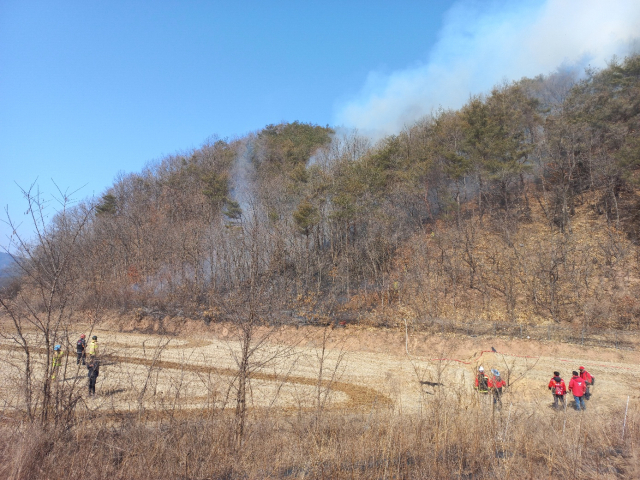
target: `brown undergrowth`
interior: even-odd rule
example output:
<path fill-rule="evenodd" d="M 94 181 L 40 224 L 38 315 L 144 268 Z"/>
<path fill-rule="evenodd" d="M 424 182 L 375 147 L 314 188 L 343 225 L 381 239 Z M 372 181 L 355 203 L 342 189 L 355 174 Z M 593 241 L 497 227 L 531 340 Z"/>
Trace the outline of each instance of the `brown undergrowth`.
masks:
<path fill-rule="evenodd" d="M 461 479 L 566 478 L 636 478 L 640 433 L 640 411 L 629 412 L 623 432 L 624 410 L 601 416 L 575 412 L 523 411 L 511 405 L 495 410 L 488 404 L 474 405 L 467 400 L 436 396 L 426 403 L 420 414 L 398 414 L 387 407 L 375 408 L 357 413 L 345 411 L 299 412 L 275 415 L 262 412 L 251 417 L 243 442 L 239 448 L 233 441 L 233 423 L 229 416 L 213 411 L 188 418 L 171 416 L 144 423 L 130 419 L 102 422 L 95 419 L 80 419 L 77 425 L 64 430 L 46 430 L 36 426 L 6 425 L 0 427 L 0 477 L 8 479 L 68 478 L 117 479 L 175 479 L 352 478 Z"/>
<path fill-rule="evenodd" d="M 415 234 L 411 240 L 397 250 L 391 270 L 381 289 L 357 291 L 341 309 L 358 317 L 361 322 L 376 326 L 402 326 L 404 319 L 446 318 L 455 321 L 535 325 L 568 324 L 599 328 L 637 329 L 640 316 L 640 261 L 635 238 L 629 232 L 630 226 L 623 222 L 612 222 L 596 211 L 597 193 L 584 193 L 576 206 L 570 227 L 560 231 L 549 217 L 543 202 L 531 202 L 526 219 L 517 223 L 461 212 L 461 223 L 439 221 L 423 232 Z M 535 188 L 530 187 L 529 196 L 537 196 Z"/>

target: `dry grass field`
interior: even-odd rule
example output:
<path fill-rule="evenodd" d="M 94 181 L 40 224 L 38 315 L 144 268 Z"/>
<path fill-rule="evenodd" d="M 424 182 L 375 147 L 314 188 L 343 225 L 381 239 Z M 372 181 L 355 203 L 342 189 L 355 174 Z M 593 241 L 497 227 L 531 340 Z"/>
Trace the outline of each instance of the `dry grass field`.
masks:
<path fill-rule="evenodd" d="M 325 377 L 329 371 L 333 379 L 331 401 L 333 408 L 364 406 L 376 401 L 392 405 L 398 411 L 415 414 L 437 389 L 456 395 L 474 396 L 472 385 L 477 366 L 499 369 L 510 384 L 503 401 L 518 408 L 546 408 L 551 398 L 546 385 L 554 370 L 559 370 L 568 383 L 572 371 L 582 364 L 597 378 L 593 400 L 589 404 L 594 413 L 602 414 L 625 403 L 628 395 L 636 402 L 640 395 L 637 379 L 640 374 L 640 355 L 637 351 L 587 348 L 569 344 L 547 344 L 531 341 L 482 338 L 443 338 L 439 336 L 410 335 L 407 349 L 404 331 L 349 328 L 329 331 L 324 362 Z M 143 405 L 145 409 L 166 408 L 168 404 L 176 408 L 205 408 L 214 396 L 220 404 L 236 370 L 234 355 L 240 347 L 227 327 L 219 326 L 176 335 L 144 334 L 99 328 L 93 331 L 98 337 L 104 359 L 98 383 L 98 396 L 85 404 L 86 408 L 113 411 L 133 411 Z M 313 406 L 320 365 L 323 329 L 314 327 L 280 330 L 264 348 L 257 352 L 257 357 L 280 353 L 280 358 L 253 373 L 251 407 L 277 406 L 285 409 Z M 12 386 L 16 388 L 18 369 L 2 368 L 2 395 L 5 405 L 12 406 Z M 66 382 L 85 381 L 86 368 L 76 366 L 75 355 L 72 351 L 66 366 Z M 8 363 L 20 353 L 6 349 L 11 343 L 5 339 L 0 346 L 5 348 Z M 434 387 L 420 382 L 442 383 Z M 498 353 L 490 352 L 492 346 Z"/>
<path fill-rule="evenodd" d="M 578 478 L 632 478 L 637 456 L 640 355 L 636 350 L 584 349 L 574 345 L 503 339 L 433 336 L 351 326 L 332 330 L 316 327 L 287 328 L 272 334 L 254 356 L 248 391 L 249 425 L 240 450 L 228 438 L 233 425 L 239 344 L 230 325 L 213 324 L 209 327 L 188 325 L 178 334 L 142 333 L 105 325 L 92 330 L 99 338 L 103 360 L 95 398 L 86 394 L 86 368 L 76 366 L 74 353 L 67 360 L 63 386 L 75 385 L 81 396 L 75 410 L 78 423 L 63 434 L 65 448 L 56 443 L 57 457 L 46 453 L 47 462 L 33 464 L 28 458 L 49 444 L 45 433 L 19 434 L 16 425 L 20 401 L 19 354 L 5 338 L 0 345 L 5 360 L 0 373 L 5 459 L 13 459 L 0 473 L 9 478 L 45 478 L 68 462 L 77 463 L 71 471 L 80 472 L 92 467 L 88 456 L 101 465 L 98 478 L 548 478 L 556 470 Z M 597 378 L 586 414 L 572 410 L 553 411 L 547 384 L 555 369 L 566 379 L 582 364 Z M 477 366 L 499 369 L 510 384 L 504 395 L 502 409 L 494 408 L 489 396 L 476 394 L 472 384 Z M 101 432 L 99 438 L 86 430 L 89 424 Z M 156 467 L 150 467 L 144 456 L 155 457 Z M 627 397 L 630 405 L 622 439 Z M 71 341 L 82 331 L 81 326 L 69 335 Z"/>

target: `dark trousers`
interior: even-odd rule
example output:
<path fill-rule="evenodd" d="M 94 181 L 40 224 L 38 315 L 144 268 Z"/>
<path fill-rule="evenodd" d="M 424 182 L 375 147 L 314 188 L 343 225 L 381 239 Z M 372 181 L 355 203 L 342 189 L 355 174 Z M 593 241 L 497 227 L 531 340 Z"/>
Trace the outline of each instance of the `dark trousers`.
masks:
<path fill-rule="evenodd" d="M 91 376 L 89 378 L 89 387 L 88 385 L 90 395 L 95 395 L 95 389 L 97 377 Z"/>
<path fill-rule="evenodd" d="M 84 365 L 85 365 L 86 354 L 83 352 L 77 352 L 77 365 L 79 365 L 81 361 L 83 366 Z"/>
<path fill-rule="evenodd" d="M 563 408 L 567 407 L 566 406 L 565 400 L 565 396 L 563 395 L 557 395 L 555 394 L 553 395 L 554 399 L 554 405 L 553 403 L 554 408 L 558 408 L 559 404 L 560 403 L 561 403 Z"/>

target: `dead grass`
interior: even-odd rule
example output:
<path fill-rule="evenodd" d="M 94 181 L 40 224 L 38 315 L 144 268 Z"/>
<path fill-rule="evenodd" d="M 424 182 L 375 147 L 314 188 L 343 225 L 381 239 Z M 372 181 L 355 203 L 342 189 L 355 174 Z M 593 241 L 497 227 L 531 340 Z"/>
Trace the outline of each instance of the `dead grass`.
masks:
<path fill-rule="evenodd" d="M 522 478 L 633 478 L 637 468 L 640 412 L 634 410 L 628 415 L 624 441 L 621 434 L 624 411 L 616 411 L 606 416 L 574 412 L 524 411 L 506 405 L 500 412 L 485 404 L 473 406 L 467 401 L 440 394 L 433 398 L 419 414 L 398 414 L 387 407 L 371 409 L 367 412 L 296 412 L 287 414 L 262 411 L 252 414 L 241 449 L 234 448 L 232 416 L 214 410 L 188 418 L 170 416 L 144 422 L 123 418 L 106 422 L 91 417 L 79 418 L 76 425 L 66 430 L 46 431 L 35 426 L 3 426 L 0 430 L 0 477 L 14 480 L 42 478 L 142 479 L 321 478 L 331 479 L 400 478 L 412 479 L 487 478 L 505 479 Z"/>
<path fill-rule="evenodd" d="M 498 350 L 537 357 L 533 359 L 478 352 L 487 349 L 486 339 L 445 339 L 419 334 L 406 337 L 394 331 L 349 328 L 333 330 L 325 367 L 335 364 L 339 345 L 347 345 L 343 369 L 331 385 L 335 398 L 324 408 L 314 408 L 314 386 L 318 385 L 317 339 L 303 329 L 289 329 L 277 340 L 298 345 L 293 364 L 254 372 L 255 391 L 273 395 L 267 386 L 298 389 L 297 396 L 281 394 L 279 402 L 254 402 L 240 449 L 236 447 L 233 411 L 221 398 L 234 371 L 227 358 L 234 344 L 211 332 L 176 338 L 156 358 L 155 353 L 163 338 L 101 330 L 99 335 L 110 358 L 99 378 L 98 398 L 84 399 L 70 424 L 61 424 L 58 428 L 27 424 L 5 410 L 0 413 L 0 479 L 79 478 L 139 479 L 388 478 L 424 479 L 541 478 L 637 478 L 640 437 L 637 380 L 638 353 L 534 342 L 498 340 L 493 344 Z M 599 380 L 587 413 L 557 412 L 549 408 L 548 378 L 554 369 L 568 370 L 584 362 Z M 453 361 L 432 362 L 433 357 L 457 358 L 503 369 L 509 364 L 514 378 L 527 374 L 505 393 L 503 409 L 494 411 L 487 397 L 478 397 L 470 387 L 475 366 Z M 144 401 L 139 404 L 141 380 L 153 373 Z M 632 397 L 623 441 L 622 433 L 627 394 Z M 442 387 L 420 387 L 420 380 L 443 383 Z M 15 354 L 13 347 L 0 345 L 2 355 Z M 198 381 L 207 388 L 204 395 L 193 390 Z M 412 365 L 405 355 L 406 347 L 412 353 Z M 78 387 L 84 392 L 84 376 Z"/>

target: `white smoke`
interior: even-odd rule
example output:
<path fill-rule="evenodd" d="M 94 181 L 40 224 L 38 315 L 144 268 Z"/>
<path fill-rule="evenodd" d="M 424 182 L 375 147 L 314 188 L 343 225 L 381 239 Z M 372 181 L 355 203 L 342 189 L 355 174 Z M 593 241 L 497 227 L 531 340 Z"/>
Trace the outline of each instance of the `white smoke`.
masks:
<path fill-rule="evenodd" d="M 231 197 L 239 204 L 246 217 L 246 215 L 255 208 L 255 187 L 253 179 L 255 172 L 251 159 L 254 149 L 255 135 L 249 135 L 241 141 L 236 159 L 231 172 L 232 179 L 231 186 Z"/>
<path fill-rule="evenodd" d="M 481 2 L 461 0 L 448 11 L 437 42 L 429 54 L 427 63 L 388 74 L 370 73 L 359 95 L 337 109 L 335 124 L 357 128 L 375 137 L 400 131 L 405 126 L 440 107 L 459 108 L 469 99 L 469 95 L 488 92 L 493 86 L 504 80 L 514 80 L 548 73 L 562 66 L 603 67 L 614 55 L 623 56 L 638 47 L 637 39 L 640 34 L 640 0 L 549 0 L 535 5 L 530 2 Z"/>

